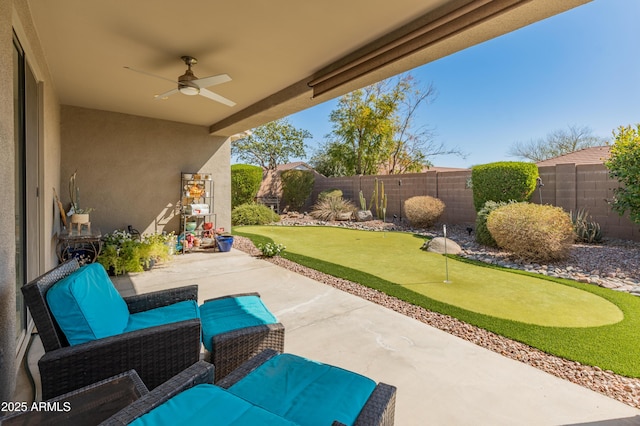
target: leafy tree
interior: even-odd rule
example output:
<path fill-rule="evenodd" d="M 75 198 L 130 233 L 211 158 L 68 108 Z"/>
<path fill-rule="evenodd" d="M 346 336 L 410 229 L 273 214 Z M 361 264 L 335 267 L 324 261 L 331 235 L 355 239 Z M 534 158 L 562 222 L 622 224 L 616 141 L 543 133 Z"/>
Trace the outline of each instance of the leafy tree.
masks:
<path fill-rule="evenodd" d="M 282 172 L 281 176 L 283 197 L 289 205 L 289 209 L 293 211 L 298 211 L 302 208 L 312 192 L 315 176 L 311 171 L 305 170 L 287 170 Z"/>
<path fill-rule="evenodd" d="M 577 151 L 586 148 L 605 145 L 608 141 L 604 138 L 595 136 L 590 128 L 586 126 L 580 127 L 573 125 L 568 127 L 568 130 L 561 129 L 551 132 L 544 138 L 528 141 L 530 142 L 517 142 L 509 149 L 508 154 L 511 156 L 527 159 L 534 162 L 538 162 Z"/>
<path fill-rule="evenodd" d="M 306 130 L 296 128 L 285 119 L 280 119 L 268 123 L 252 130 L 251 135 L 233 142 L 231 146 L 231 153 L 238 159 L 251 164 L 256 164 L 267 170 L 275 170 L 278 165 L 288 163 L 291 157 L 298 158 L 302 158 L 306 156 L 304 140 L 312 137 L 311 133 Z"/>
<path fill-rule="evenodd" d="M 429 102 L 435 95 L 435 89 L 431 86 L 419 88 L 411 75 L 407 74 L 398 78 L 386 80 L 352 92 L 340 98 L 337 108 L 330 113 L 330 120 L 333 124 L 333 129 L 327 140 L 310 161 L 317 171 L 327 176 L 369 175 L 381 173 L 392 174 L 419 171 L 429 163 L 428 156 L 446 154 L 461 154 L 458 149 L 448 150 L 442 145 L 433 144 L 431 132 L 423 127 L 416 127 L 415 118 L 420 106 Z"/>
<path fill-rule="evenodd" d="M 623 186 L 614 190 L 614 198 L 611 203 L 612 209 L 622 215 L 629 210 L 631 220 L 636 223 L 640 224 L 640 124 L 637 124 L 635 129 L 630 125 L 626 127 L 622 126 L 618 128 L 618 132 L 613 132 L 614 142 L 611 148 L 611 156 L 604 164 L 609 170 L 610 177 L 617 179 Z"/>

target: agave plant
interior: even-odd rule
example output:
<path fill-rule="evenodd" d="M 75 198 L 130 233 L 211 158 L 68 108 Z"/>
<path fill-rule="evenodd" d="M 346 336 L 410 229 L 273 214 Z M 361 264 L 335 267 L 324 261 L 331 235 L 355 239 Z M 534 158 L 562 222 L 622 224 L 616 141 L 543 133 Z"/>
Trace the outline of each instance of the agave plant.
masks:
<path fill-rule="evenodd" d="M 602 239 L 602 231 L 599 223 L 595 222 L 585 209 L 580 209 L 575 212 L 571 212 L 571 218 L 573 223 L 577 241 L 591 244 L 592 243 L 600 243 Z"/>

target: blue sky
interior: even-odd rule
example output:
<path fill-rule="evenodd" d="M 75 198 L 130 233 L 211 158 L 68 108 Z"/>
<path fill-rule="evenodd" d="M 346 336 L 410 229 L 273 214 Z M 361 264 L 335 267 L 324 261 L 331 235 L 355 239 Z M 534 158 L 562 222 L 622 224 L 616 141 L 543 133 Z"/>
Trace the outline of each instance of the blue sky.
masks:
<path fill-rule="evenodd" d="M 468 154 L 466 159 L 453 156 L 439 156 L 431 159 L 436 166 L 465 167 L 497 161 L 518 159 L 507 155 L 509 148 L 518 141 L 524 142 L 545 137 L 550 132 L 573 125 L 590 127 L 595 135 L 610 139 L 612 131 L 619 126 L 640 123 L 640 0 L 596 0 L 590 3 L 415 69 L 410 72 L 423 86 L 432 82 L 438 93 L 437 98 L 417 115 L 416 123 L 434 129 L 436 142 L 459 148 Z M 287 117 L 293 126 L 311 131 L 313 139 L 306 139 L 308 156 L 332 129 L 328 114 L 336 107 L 337 99 Z"/>

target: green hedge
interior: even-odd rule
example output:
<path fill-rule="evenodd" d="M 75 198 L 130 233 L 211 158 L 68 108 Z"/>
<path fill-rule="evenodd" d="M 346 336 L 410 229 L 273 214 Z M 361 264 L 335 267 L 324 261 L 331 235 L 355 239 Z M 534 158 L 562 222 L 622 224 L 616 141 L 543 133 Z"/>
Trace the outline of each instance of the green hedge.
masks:
<path fill-rule="evenodd" d="M 254 165 L 240 164 L 235 164 L 231 166 L 231 197 L 232 209 L 240 205 L 253 202 L 261 185 L 263 174 L 262 168 Z"/>
<path fill-rule="evenodd" d="M 487 201 L 506 202 L 513 200 L 518 202 L 529 201 L 536 187 L 536 180 L 538 176 L 538 169 L 535 163 L 521 162 L 496 162 L 472 167 L 472 181 L 474 206 L 476 211 L 480 211 Z"/>

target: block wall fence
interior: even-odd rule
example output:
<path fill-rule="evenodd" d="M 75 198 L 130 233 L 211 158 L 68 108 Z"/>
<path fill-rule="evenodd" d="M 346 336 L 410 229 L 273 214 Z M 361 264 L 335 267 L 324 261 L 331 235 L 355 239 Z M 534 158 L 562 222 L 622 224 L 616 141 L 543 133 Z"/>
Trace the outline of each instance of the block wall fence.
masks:
<path fill-rule="evenodd" d="M 376 179 L 384 184 L 384 189 L 388 199 L 386 220 L 391 221 L 404 218 L 403 204 L 405 200 L 413 196 L 426 195 L 437 197 L 445 203 L 446 207 L 440 222 L 453 225 L 474 226 L 476 214 L 473 205 L 473 196 L 470 184 L 471 178 L 471 170 L 459 171 L 429 171 L 422 173 L 395 175 L 361 176 L 327 178 L 320 176 L 316 176 L 312 195 L 305 209 L 309 210 L 320 192 L 331 189 L 341 189 L 345 199 L 350 199 L 359 207 L 359 191 L 362 190 L 367 202 L 370 202 Z M 535 190 L 530 202 L 560 206 L 568 212 L 584 208 L 589 212 L 593 220 L 600 224 L 605 238 L 611 238 L 640 241 L 640 226 L 631 222 L 627 215 L 621 216 L 612 211 L 607 201 L 613 198 L 613 189 L 618 186 L 618 182 L 608 177 L 608 171 L 604 165 L 590 165 L 561 164 L 553 166 L 539 167 L 539 174 L 542 180 L 543 186 Z"/>

